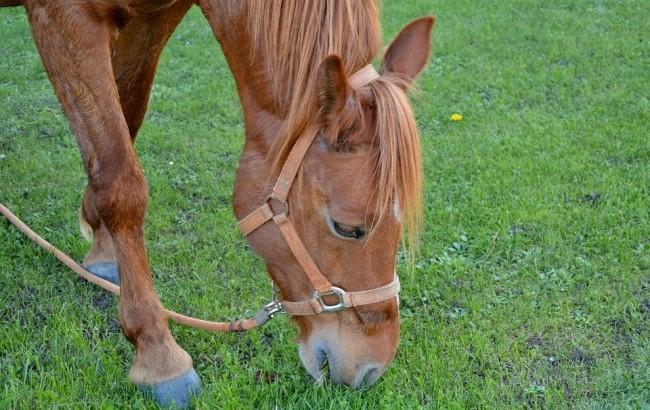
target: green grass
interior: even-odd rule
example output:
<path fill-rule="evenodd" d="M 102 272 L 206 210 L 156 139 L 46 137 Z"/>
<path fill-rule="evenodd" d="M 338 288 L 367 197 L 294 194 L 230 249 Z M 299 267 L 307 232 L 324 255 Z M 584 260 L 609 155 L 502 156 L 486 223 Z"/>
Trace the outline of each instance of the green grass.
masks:
<path fill-rule="evenodd" d="M 386 41 L 411 19 L 424 14 L 436 14 L 435 53 L 422 79 L 414 104 L 424 147 L 426 220 L 421 253 L 412 271 L 402 265 L 402 340 L 396 360 L 379 384 L 367 390 L 353 391 L 330 384 L 315 386 L 299 363 L 293 325 L 283 317 L 259 331 L 234 335 L 214 334 L 172 325 L 177 340 L 193 357 L 205 387 L 197 403 L 199 408 L 510 408 L 641 408 L 650 406 L 650 144 L 649 139 L 650 1 L 470 1 L 392 0 L 384 3 L 383 20 Z M 180 26 L 163 55 L 146 121 L 136 145 L 151 188 L 146 235 L 158 291 L 166 307 L 203 318 L 233 318 L 266 301 L 270 293 L 262 263 L 251 254 L 237 230 L 230 203 L 234 171 L 243 142 L 241 112 L 232 79 L 221 52 L 200 12 L 194 9 Z M 133 351 L 118 329 L 116 299 L 81 280 L 0 220 L 0 408 L 98 407 L 152 407 L 126 378 Z M 0 18 L 0 199 L 58 247 L 81 259 L 89 246 L 78 235 L 77 212 L 85 180 L 76 144 L 45 75 L 22 9 L 1 9 Z M 455 111 L 465 116 L 461 123 L 448 121 Z"/>

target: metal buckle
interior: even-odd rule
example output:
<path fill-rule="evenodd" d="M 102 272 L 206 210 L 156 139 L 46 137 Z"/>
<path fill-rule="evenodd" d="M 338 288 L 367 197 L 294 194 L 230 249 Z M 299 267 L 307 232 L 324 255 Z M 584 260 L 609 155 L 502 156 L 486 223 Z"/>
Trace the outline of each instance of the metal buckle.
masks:
<path fill-rule="evenodd" d="M 343 297 L 346 293 L 343 289 L 336 287 L 332 286 L 331 289 L 325 292 L 321 293 L 316 290 L 313 294 L 313 299 L 315 299 L 321 304 L 322 312 L 328 313 L 341 311 L 346 309 L 345 303 Z M 335 295 L 338 299 L 338 303 L 332 305 L 328 305 L 322 298 L 323 296 L 327 296 L 330 295 Z"/>
<path fill-rule="evenodd" d="M 267 315 L 272 318 L 275 314 L 284 312 L 283 311 L 282 303 L 276 300 L 274 300 L 270 302 L 263 306 L 263 308 Z"/>

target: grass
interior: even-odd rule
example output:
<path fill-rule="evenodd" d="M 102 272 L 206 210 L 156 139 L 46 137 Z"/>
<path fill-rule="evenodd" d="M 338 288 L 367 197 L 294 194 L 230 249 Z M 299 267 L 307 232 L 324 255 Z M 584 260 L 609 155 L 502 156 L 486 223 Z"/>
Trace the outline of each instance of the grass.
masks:
<path fill-rule="evenodd" d="M 413 270 L 402 265 L 402 340 L 397 359 L 382 380 L 369 390 L 353 391 L 330 384 L 314 386 L 299 363 L 293 325 L 283 317 L 259 331 L 235 335 L 212 334 L 173 325 L 173 333 L 192 356 L 205 385 L 198 408 L 478 408 L 641 408 L 650 406 L 650 242 L 649 44 L 650 3 L 645 1 L 512 1 L 494 2 L 413 0 L 384 2 L 383 22 L 386 41 L 411 19 L 424 14 L 436 14 L 435 53 L 421 80 L 414 104 L 424 147 L 426 221 L 421 253 Z M 148 115 L 136 145 L 151 187 L 146 235 L 157 288 L 166 307 L 207 318 L 234 318 L 269 298 L 263 264 L 251 254 L 236 228 L 230 204 L 233 176 L 243 141 L 241 112 L 230 72 L 204 18 L 195 8 L 181 25 L 163 55 Z M 0 220 L 0 408 L 91 408 L 152 407 L 126 378 L 133 350 L 119 332 L 116 299 L 79 279 Z M 89 246 L 78 235 L 77 210 L 85 182 L 78 150 L 38 58 L 22 9 L 1 9 L 0 22 L 0 198 L 37 231 L 80 260 Z M 454 112 L 465 116 L 459 123 L 448 120 Z"/>

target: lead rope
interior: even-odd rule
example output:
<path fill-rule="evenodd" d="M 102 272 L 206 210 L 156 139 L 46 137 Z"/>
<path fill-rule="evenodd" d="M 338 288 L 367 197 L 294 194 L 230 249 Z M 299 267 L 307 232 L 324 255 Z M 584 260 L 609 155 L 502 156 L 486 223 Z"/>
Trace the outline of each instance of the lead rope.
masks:
<path fill-rule="evenodd" d="M 249 330 L 261 326 L 270 320 L 274 315 L 282 310 L 280 302 L 278 302 L 274 294 L 273 300 L 259 309 L 253 318 L 236 320 L 232 322 L 217 322 L 200 319 L 184 315 L 171 310 L 165 309 L 164 310 L 168 317 L 177 323 L 199 329 L 215 332 L 232 332 Z M 84 279 L 116 295 L 120 295 L 120 287 L 89 272 L 70 257 L 36 233 L 7 208 L 4 204 L 0 203 L 0 213 L 21 232 L 42 248 L 54 256 L 61 262 Z"/>

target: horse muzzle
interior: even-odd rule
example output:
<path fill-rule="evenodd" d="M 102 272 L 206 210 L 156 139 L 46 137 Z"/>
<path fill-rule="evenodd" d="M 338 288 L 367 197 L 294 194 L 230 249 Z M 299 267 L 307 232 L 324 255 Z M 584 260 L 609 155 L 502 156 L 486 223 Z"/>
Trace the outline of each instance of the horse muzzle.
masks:
<path fill-rule="evenodd" d="M 384 324 L 380 328 L 368 333 L 364 332 L 362 328 L 348 324 L 336 317 L 345 314 L 351 314 L 351 311 L 340 314 L 334 314 L 320 315 L 310 328 L 314 329 L 307 335 L 302 336 L 299 343 L 299 354 L 304 367 L 317 383 L 321 383 L 325 381 L 328 375 L 334 383 L 345 385 L 356 389 L 371 386 L 380 379 L 394 358 L 399 340 L 399 321 Z"/>

